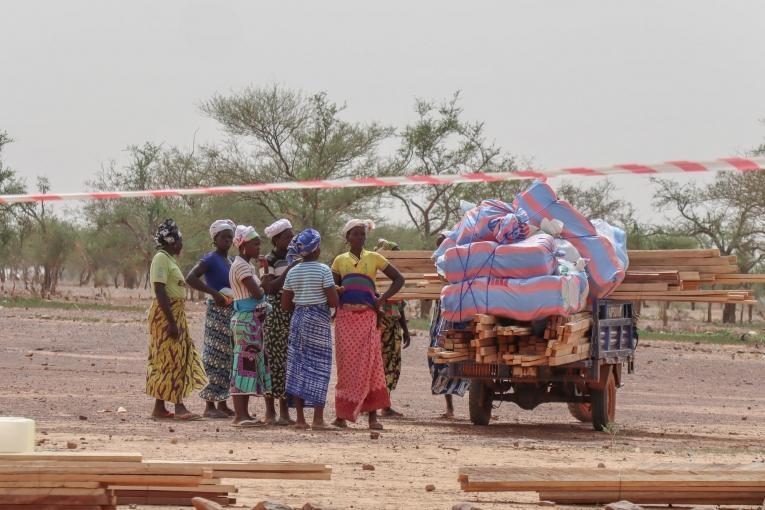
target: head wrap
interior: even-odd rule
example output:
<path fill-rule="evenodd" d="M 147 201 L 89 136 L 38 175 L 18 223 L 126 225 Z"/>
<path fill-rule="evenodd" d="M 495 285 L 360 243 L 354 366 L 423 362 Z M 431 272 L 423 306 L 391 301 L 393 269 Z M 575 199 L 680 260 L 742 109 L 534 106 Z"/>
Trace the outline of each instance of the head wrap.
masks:
<path fill-rule="evenodd" d="M 167 246 L 172 245 L 182 239 L 182 235 L 176 223 L 171 219 L 165 219 L 163 223 L 159 226 L 155 236 L 155 240 L 159 246 Z"/>
<path fill-rule="evenodd" d="M 209 228 L 210 236 L 214 239 L 217 234 L 224 231 L 229 230 L 233 233 L 235 231 L 236 227 L 233 221 L 226 219 L 224 220 L 218 220 L 213 223 Z"/>
<path fill-rule="evenodd" d="M 255 238 L 259 238 L 259 234 L 257 232 L 254 227 L 245 225 L 240 225 L 236 227 L 233 241 L 234 245 L 238 247 L 247 242 Z"/>
<path fill-rule="evenodd" d="M 264 231 L 267 238 L 272 239 L 276 236 L 285 231 L 293 228 L 291 222 L 287 219 L 280 219 L 266 227 Z"/>
<path fill-rule="evenodd" d="M 313 253 L 320 247 L 321 237 L 319 232 L 311 228 L 309 228 L 304 230 L 294 237 L 290 243 L 287 254 L 287 263 L 292 264 L 297 257 L 304 257 Z"/>
<path fill-rule="evenodd" d="M 369 219 L 364 220 L 360 219 L 352 219 L 347 222 L 343 228 L 343 237 L 347 236 L 348 232 L 352 229 L 359 226 L 364 227 L 367 233 L 374 229 L 375 225 L 373 221 Z"/>
<path fill-rule="evenodd" d="M 380 238 L 377 243 L 375 247 L 375 251 L 379 251 L 384 250 L 389 251 L 401 249 L 400 248 L 399 244 L 393 241 L 390 241 L 383 238 Z"/>

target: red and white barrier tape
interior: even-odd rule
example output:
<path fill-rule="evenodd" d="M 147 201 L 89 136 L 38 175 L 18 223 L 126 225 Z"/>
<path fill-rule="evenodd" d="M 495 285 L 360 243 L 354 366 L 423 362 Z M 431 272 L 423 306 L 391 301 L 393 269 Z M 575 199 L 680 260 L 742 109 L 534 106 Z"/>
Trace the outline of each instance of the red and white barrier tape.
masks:
<path fill-rule="evenodd" d="M 369 177 L 329 180 L 315 180 L 179 189 L 171 189 L 132 191 L 110 191 L 49 194 L 0 195 L 0 204 L 10 204 L 31 202 L 77 200 L 97 200 L 144 197 L 168 197 L 190 195 L 215 195 L 236 193 L 312 189 L 328 189 L 358 187 L 411 186 L 422 185 L 437 185 L 535 179 L 543 179 L 564 176 L 606 176 L 622 174 L 635 174 L 640 175 L 728 171 L 755 171 L 765 169 L 765 156 L 754 158 L 727 158 L 704 162 L 690 161 L 673 161 L 652 165 L 626 164 L 595 168 L 579 167 L 548 170 L 520 170 L 512 172 L 476 173 L 453 175 L 422 175 L 387 177 Z"/>

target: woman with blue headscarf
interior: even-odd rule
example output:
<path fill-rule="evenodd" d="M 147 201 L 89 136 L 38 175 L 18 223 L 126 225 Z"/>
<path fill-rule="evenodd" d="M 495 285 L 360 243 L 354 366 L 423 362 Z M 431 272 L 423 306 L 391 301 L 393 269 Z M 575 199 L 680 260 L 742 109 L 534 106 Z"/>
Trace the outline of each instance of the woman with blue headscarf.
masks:
<path fill-rule="evenodd" d="M 304 407 L 314 407 L 312 429 L 325 429 L 323 414 L 332 366 L 332 341 L 330 307 L 337 308 L 339 299 L 330 267 L 317 261 L 320 254 L 320 235 L 316 230 L 308 228 L 294 238 L 288 250 L 287 259 L 291 265 L 296 259 L 301 261 L 290 270 L 284 281 L 282 297 L 282 308 L 292 312 L 288 347 L 286 392 L 295 399 L 297 414 L 295 427 L 304 429 L 308 428 L 304 413 Z"/>

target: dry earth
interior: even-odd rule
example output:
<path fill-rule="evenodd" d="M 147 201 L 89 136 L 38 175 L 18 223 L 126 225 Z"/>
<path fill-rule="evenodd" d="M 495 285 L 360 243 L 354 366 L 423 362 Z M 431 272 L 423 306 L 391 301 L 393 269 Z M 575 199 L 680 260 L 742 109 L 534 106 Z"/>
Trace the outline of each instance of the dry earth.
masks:
<path fill-rule="evenodd" d="M 146 329 L 143 312 L 83 311 L 0 308 L 0 415 L 19 415 L 34 418 L 45 449 L 66 449 L 66 441 L 76 441 L 84 450 L 140 451 L 146 458 L 320 462 L 334 465 L 332 482 L 270 481 L 241 481 L 238 506 L 248 508 L 260 500 L 269 499 L 300 507 L 306 502 L 344 509 L 449 509 L 455 502 L 470 501 L 484 509 L 535 508 L 536 494 L 508 493 L 467 494 L 460 492 L 456 478 L 458 466 L 537 466 L 629 467 L 658 462 L 765 462 L 764 430 L 765 398 L 759 389 L 765 361 L 757 347 L 682 344 L 667 342 L 643 342 L 638 349 L 637 373 L 627 377 L 618 397 L 618 429 L 614 435 L 594 432 L 590 426 L 575 422 L 562 404 L 546 404 L 529 413 L 507 403 L 495 410 L 496 419 L 490 427 L 473 427 L 467 419 L 467 399 L 457 399 L 457 421 L 439 420 L 444 399 L 430 395 L 425 356 L 427 337 L 418 334 L 404 354 L 404 371 L 393 401 L 406 415 L 406 419 L 385 421 L 386 431 L 374 441 L 361 424 L 347 431 L 299 432 L 277 428 L 241 431 L 217 420 L 183 424 L 156 423 L 147 418 L 152 402 L 143 394 Z M 201 342 L 203 306 L 190 304 L 190 318 L 197 343 Z M 362 471 L 362 463 L 373 463 L 375 471 Z M 191 408 L 201 410 L 201 401 L 192 398 Z M 435 484 L 436 491 L 425 492 L 426 484 Z M 129 411 L 123 415 L 113 411 L 121 406 Z M 262 401 L 253 404 L 262 415 Z"/>

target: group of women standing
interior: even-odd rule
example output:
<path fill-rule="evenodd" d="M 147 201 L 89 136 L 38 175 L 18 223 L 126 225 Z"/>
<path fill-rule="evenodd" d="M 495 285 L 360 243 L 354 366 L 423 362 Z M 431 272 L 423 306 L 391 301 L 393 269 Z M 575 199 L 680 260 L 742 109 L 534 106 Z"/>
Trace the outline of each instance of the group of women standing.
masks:
<path fill-rule="evenodd" d="M 390 396 L 401 372 L 401 349 L 410 343 L 402 305 L 389 300 L 404 284 L 404 276 L 379 253 L 365 249 L 367 235 L 373 227 L 371 220 L 350 220 L 342 230 L 349 249 L 335 258 L 331 268 L 319 262 L 321 235 L 311 228 L 295 234 L 289 221 L 283 218 L 264 229 L 273 246 L 268 256 L 260 258 L 261 240 L 253 226 L 236 225 L 228 219 L 211 224 L 210 233 L 215 249 L 204 256 L 184 278 L 175 258 L 180 253 L 183 244 L 181 232 L 172 220 L 166 220 L 158 229 L 156 237 L 158 248 L 150 269 L 155 298 L 149 313 L 150 340 L 146 392 L 155 399 L 154 419 L 195 420 L 201 418 L 231 418 L 235 426 L 290 425 L 308 429 L 303 408 L 314 408 L 312 429 L 325 427 L 323 415 L 332 364 L 332 309 L 336 310 L 334 319 L 337 372 L 334 426 L 344 427 L 364 412 L 371 429 L 381 429 L 377 414 L 400 415 L 391 406 Z M 203 352 L 201 358 L 190 337 L 184 310 L 185 284 L 209 295 Z M 182 402 L 198 389 L 207 406 L 202 416 L 190 412 Z M 262 422 L 249 413 L 249 396 L 265 396 L 265 418 Z M 380 296 L 374 281 L 379 270 L 391 280 L 391 284 Z M 289 406 L 297 408 L 296 421 L 290 419 Z M 228 255 L 233 244 L 239 253 L 233 260 Z M 233 399 L 233 410 L 226 405 L 229 397 Z M 167 409 L 165 402 L 174 403 L 173 411 Z M 396 249 L 391 243 L 377 248 Z M 260 272 L 252 263 L 261 260 Z"/>

